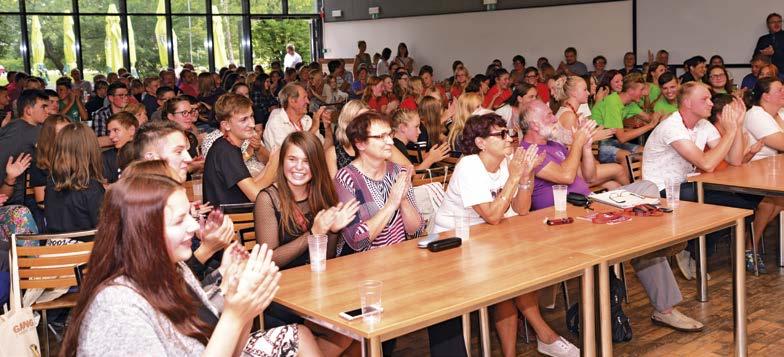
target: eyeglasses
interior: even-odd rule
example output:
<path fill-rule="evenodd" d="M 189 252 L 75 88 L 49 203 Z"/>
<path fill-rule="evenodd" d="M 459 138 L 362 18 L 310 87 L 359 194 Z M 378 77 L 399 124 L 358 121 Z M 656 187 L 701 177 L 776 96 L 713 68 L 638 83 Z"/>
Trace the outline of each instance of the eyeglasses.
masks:
<path fill-rule="evenodd" d="M 393 136 L 392 132 L 388 132 L 386 133 L 375 135 L 368 135 L 368 138 L 380 139 L 384 141 L 385 141 L 388 139 L 392 140 Z"/>
<path fill-rule="evenodd" d="M 196 109 L 192 109 L 193 110 L 182 111 L 172 113 L 175 115 L 181 114 L 184 115 L 195 115 L 199 113 L 200 112 Z"/>
<path fill-rule="evenodd" d="M 499 132 L 493 133 L 489 133 L 488 136 L 493 136 L 498 137 L 502 140 L 506 140 L 507 137 L 509 137 L 509 133 L 508 130 L 504 130 Z"/>

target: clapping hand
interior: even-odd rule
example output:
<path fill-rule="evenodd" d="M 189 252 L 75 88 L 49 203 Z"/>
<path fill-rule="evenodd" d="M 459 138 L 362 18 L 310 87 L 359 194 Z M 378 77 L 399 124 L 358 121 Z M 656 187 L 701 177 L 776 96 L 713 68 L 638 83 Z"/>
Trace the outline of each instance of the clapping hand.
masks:
<path fill-rule="evenodd" d="M 338 232 L 346 226 L 354 221 L 355 217 L 360 205 L 358 201 L 354 199 L 352 199 L 346 203 L 340 202 L 337 206 L 332 207 L 335 211 L 333 217 L 332 224 L 329 229 L 332 232 Z"/>
<path fill-rule="evenodd" d="M 266 244 L 254 246 L 243 268 L 238 264 L 232 264 L 229 268 L 227 274 L 228 281 L 225 296 L 225 306 L 224 313 L 240 321 L 248 321 L 259 314 L 269 305 L 279 288 L 280 273 L 277 266 L 272 261 L 272 250 L 267 249 Z"/>
<path fill-rule="evenodd" d="M 388 202 L 392 204 L 394 207 L 398 207 L 402 201 L 403 196 L 405 196 L 411 183 L 410 176 L 413 171 L 413 167 L 409 165 L 401 169 L 395 181 L 392 186 L 391 190 L 388 197 Z"/>
<path fill-rule="evenodd" d="M 448 143 L 443 143 L 441 144 L 437 144 L 431 147 L 431 148 L 428 152 L 424 154 L 424 161 L 428 161 L 432 164 L 433 163 L 439 162 L 450 156 L 450 148 Z"/>
<path fill-rule="evenodd" d="M 225 248 L 235 239 L 234 226 L 232 221 L 228 216 L 218 212 L 219 211 L 212 211 L 204 224 L 204 229 L 200 230 L 201 242 L 209 251 L 216 252 Z M 220 217 L 220 220 L 216 221 L 216 217 Z"/>
<path fill-rule="evenodd" d="M 21 175 L 28 169 L 30 165 L 32 160 L 32 156 L 27 153 L 20 153 L 14 161 L 14 156 L 10 156 L 6 165 L 6 180 L 10 179 L 14 180 Z"/>
<path fill-rule="evenodd" d="M 0 194 L 0 206 L 1 206 L 7 201 L 9 197 L 8 196 L 4 194 Z"/>
<path fill-rule="evenodd" d="M 518 147 L 512 157 L 508 164 L 508 169 L 510 177 L 514 177 L 518 178 L 525 177 L 527 178 L 532 170 L 543 160 L 543 155 L 538 155 L 538 147 L 535 145 L 530 145 L 526 150 L 521 147 Z"/>

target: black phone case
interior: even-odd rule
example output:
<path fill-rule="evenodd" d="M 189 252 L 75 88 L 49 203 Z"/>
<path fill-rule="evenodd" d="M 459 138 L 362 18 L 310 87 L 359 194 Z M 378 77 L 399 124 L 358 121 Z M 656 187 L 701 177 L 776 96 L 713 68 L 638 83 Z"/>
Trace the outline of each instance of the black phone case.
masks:
<path fill-rule="evenodd" d="M 458 247 L 462 244 L 462 239 L 455 237 L 451 237 L 453 238 L 448 238 L 435 241 L 429 243 L 427 247 L 431 252 L 436 252 Z"/>

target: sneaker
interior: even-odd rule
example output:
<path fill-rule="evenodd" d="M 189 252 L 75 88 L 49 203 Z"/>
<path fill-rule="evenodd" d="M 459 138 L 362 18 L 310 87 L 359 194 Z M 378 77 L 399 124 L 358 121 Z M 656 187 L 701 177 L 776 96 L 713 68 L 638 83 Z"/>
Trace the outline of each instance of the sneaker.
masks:
<path fill-rule="evenodd" d="M 683 250 L 675 255 L 676 260 L 677 264 L 685 279 L 690 280 L 694 278 L 689 267 L 689 263 L 691 258 L 689 251 Z"/>
<path fill-rule="evenodd" d="M 674 308 L 670 313 L 664 314 L 657 311 L 653 313 L 651 319 L 656 324 L 669 327 L 682 332 L 697 332 L 703 329 L 703 324 L 681 313 Z"/>
<path fill-rule="evenodd" d="M 580 350 L 574 345 L 564 338 L 559 336 L 557 340 L 550 344 L 546 344 L 537 338 L 537 348 L 538 352 L 548 356 L 559 357 L 580 357 Z"/>
<path fill-rule="evenodd" d="M 689 260 L 689 265 L 691 276 L 695 279 L 697 278 L 696 265 L 696 260 L 690 257 Z M 711 278 L 710 274 L 706 272 L 706 280 L 711 280 Z"/>
<path fill-rule="evenodd" d="M 745 260 L 746 270 L 752 273 L 755 271 L 754 262 L 754 255 L 751 250 L 746 250 L 745 256 Z M 766 274 L 767 272 L 764 262 L 759 254 L 757 256 L 757 266 L 759 274 Z"/>

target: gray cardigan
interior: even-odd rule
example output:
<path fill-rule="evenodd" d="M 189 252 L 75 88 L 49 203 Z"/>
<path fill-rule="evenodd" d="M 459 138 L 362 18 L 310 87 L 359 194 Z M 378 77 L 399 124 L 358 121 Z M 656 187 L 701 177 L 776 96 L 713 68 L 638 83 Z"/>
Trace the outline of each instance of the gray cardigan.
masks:
<path fill-rule="evenodd" d="M 78 343 L 77 356 L 133 355 L 166 356 L 191 356 L 203 354 L 205 346 L 197 340 L 180 333 L 168 319 L 152 307 L 134 288 L 134 284 L 124 277 L 118 277 L 109 285 L 100 290 L 89 305 L 82 323 Z M 196 293 L 202 301 L 215 315 L 219 316 L 220 308 L 210 301 L 210 297 L 184 263 L 179 263 L 179 269 L 182 273 L 186 282 Z M 215 293 L 218 298 L 223 297 Z"/>

